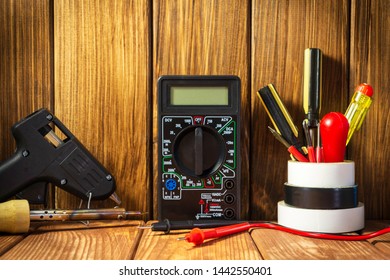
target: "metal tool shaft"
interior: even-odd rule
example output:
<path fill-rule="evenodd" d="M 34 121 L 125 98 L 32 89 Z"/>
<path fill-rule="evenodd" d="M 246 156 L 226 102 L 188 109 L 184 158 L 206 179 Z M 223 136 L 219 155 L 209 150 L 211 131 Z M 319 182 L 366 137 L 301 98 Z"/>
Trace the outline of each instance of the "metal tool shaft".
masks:
<path fill-rule="evenodd" d="M 68 210 L 30 210 L 30 221 L 65 221 L 100 220 L 125 220 L 131 217 L 142 215 L 142 213 L 138 211 L 127 211 L 123 208 L 108 208 L 104 209 L 90 209 Z"/>

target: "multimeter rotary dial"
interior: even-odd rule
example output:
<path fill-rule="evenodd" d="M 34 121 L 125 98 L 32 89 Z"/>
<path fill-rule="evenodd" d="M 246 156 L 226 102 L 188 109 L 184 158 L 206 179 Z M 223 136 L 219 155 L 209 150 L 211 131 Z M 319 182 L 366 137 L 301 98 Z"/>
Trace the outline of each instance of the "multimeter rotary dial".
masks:
<path fill-rule="evenodd" d="M 226 156 L 226 148 L 225 141 L 221 135 L 212 127 L 200 125 L 193 125 L 195 126 L 190 126 L 184 129 L 178 134 L 173 143 L 173 159 L 177 167 L 182 173 L 192 177 L 205 178 L 213 174 L 220 168 L 224 161 Z"/>

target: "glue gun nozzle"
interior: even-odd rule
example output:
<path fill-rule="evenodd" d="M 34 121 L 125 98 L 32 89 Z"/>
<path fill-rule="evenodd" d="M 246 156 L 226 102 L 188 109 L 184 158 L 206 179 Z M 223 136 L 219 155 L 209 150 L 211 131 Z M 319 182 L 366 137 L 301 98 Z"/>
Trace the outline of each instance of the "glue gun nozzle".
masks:
<path fill-rule="evenodd" d="M 118 195 L 114 192 L 109 198 L 114 201 L 117 205 L 120 205 L 121 203 L 121 201 Z"/>

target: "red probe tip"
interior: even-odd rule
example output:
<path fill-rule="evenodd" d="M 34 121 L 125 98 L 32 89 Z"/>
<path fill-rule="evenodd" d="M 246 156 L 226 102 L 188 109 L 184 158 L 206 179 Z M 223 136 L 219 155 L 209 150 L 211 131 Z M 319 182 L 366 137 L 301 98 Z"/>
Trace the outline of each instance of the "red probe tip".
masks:
<path fill-rule="evenodd" d="M 185 235 L 185 240 L 188 242 L 190 242 L 197 246 L 202 244 L 204 242 L 205 238 L 204 232 L 200 229 L 199 228 L 195 228 L 191 230 L 190 233 L 189 233 Z"/>
<path fill-rule="evenodd" d="M 355 91 L 357 91 L 361 92 L 365 95 L 371 97 L 373 94 L 373 89 L 370 85 L 366 83 L 363 83 L 358 86 L 357 87 Z"/>

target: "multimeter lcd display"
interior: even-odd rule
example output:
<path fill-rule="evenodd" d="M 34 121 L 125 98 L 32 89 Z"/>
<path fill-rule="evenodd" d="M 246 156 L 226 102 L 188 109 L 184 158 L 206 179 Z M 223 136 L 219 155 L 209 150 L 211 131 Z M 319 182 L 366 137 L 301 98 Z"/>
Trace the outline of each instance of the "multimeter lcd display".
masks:
<path fill-rule="evenodd" d="M 228 87 L 170 87 L 170 104 L 176 106 L 206 106 L 210 105 L 217 106 L 229 106 L 229 96 Z"/>

